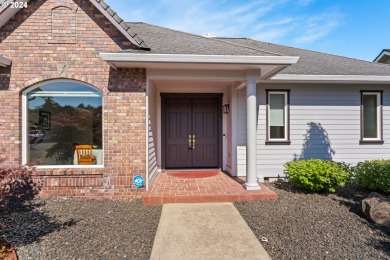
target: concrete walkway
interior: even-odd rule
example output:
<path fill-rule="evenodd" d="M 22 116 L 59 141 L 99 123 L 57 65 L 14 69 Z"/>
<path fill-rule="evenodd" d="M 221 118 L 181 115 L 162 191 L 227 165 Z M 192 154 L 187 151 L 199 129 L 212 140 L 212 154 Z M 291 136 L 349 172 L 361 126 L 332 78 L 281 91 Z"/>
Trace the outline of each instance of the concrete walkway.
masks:
<path fill-rule="evenodd" d="M 163 205 L 162 213 L 154 243 L 151 256 L 152 260 L 160 259 L 165 260 L 186 259 L 235 259 L 271 259 L 237 210 L 232 203 L 206 203 L 202 204 L 167 204 Z"/>

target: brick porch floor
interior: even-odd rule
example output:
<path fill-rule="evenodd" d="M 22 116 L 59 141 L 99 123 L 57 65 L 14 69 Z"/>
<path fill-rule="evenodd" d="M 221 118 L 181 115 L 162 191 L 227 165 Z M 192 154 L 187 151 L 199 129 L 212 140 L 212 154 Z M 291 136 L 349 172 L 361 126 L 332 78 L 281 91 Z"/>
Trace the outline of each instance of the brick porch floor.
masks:
<path fill-rule="evenodd" d="M 180 203 L 194 203 L 217 202 L 231 202 L 247 200 L 268 200 L 277 199 L 277 194 L 262 184 L 260 184 L 262 190 L 258 191 L 247 191 L 242 185 L 244 184 L 245 180 L 241 178 L 233 178 L 227 174 L 216 170 L 217 174 L 211 177 L 197 178 L 181 178 L 167 175 L 168 172 L 160 172 L 155 178 L 153 186 L 150 191 L 142 194 L 142 199 L 144 204 L 157 204 Z M 194 171 L 194 173 L 198 172 L 201 174 L 203 171 Z"/>

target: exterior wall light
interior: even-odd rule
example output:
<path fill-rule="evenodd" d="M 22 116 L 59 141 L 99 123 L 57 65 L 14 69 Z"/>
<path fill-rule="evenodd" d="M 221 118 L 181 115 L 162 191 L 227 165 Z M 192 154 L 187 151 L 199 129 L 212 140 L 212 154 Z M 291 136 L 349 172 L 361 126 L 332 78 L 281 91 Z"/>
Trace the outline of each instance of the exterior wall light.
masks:
<path fill-rule="evenodd" d="M 230 110 L 230 104 L 226 104 L 224 105 L 223 106 L 223 113 L 225 114 L 229 114 Z"/>

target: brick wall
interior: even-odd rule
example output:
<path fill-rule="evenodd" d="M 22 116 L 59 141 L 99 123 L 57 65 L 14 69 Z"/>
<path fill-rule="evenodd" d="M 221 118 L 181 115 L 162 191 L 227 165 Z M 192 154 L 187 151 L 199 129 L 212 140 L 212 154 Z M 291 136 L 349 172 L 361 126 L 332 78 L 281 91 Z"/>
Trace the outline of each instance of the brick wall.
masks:
<path fill-rule="evenodd" d="M 146 99 L 145 94 L 146 78 L 145 69 L 113 69 L 98 57 L 100 52 L 112 52 L 134 47 L 88 0 L 57 0 L 37 1 L 32 0 L 28 3 L 29 7 L 21 10 L 6 24 L 0 30 L 0 53 L 12 59 L 11 68 L 0 68 L 0 151 L 4 150 L 2 157 L 7 157 L 4 166 L 19 166 L 21 162 L 22 139 L 21 134 L 21 92 L 27 88 L 45 80 L 66 78 L 85 82 L 94 86 L 101 90 L 103 94 L 104 169 L 57 169 L 37 170 L 36 175 L 42 177 L 44 185 L 41 196 L 107 197 L 112 198 L 123 198 L 137 195 L 132 185 L 132 179 L 135 174 L 140 174 L 146 177 L 145 124 Z M 61 25 L 62 19 L 66 19 L 66 26 Z"/>

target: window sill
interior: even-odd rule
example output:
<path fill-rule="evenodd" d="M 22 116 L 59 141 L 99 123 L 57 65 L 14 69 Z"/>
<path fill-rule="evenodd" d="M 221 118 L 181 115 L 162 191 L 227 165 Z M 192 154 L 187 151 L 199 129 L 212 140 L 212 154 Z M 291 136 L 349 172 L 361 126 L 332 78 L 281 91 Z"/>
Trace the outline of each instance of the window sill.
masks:
<path fill-rule="evenodd" d="M 266 140 L 265 145 L 290 145 L 291 143 L 291 141 L 267 141 Z"/>
<path fill-rule="evenodd" d="M 38 166 L 33 166 L 34 168 L 39 170 L 40 169 L 91 169 L 100 168 L 104 168 L 104 165 L 40 165 Z"/>
<path fill-rule="evenodd" d="M 382 140 L 361 140 L 360 139 L 359 144 L 382 144 L 385 142 Z"/>

